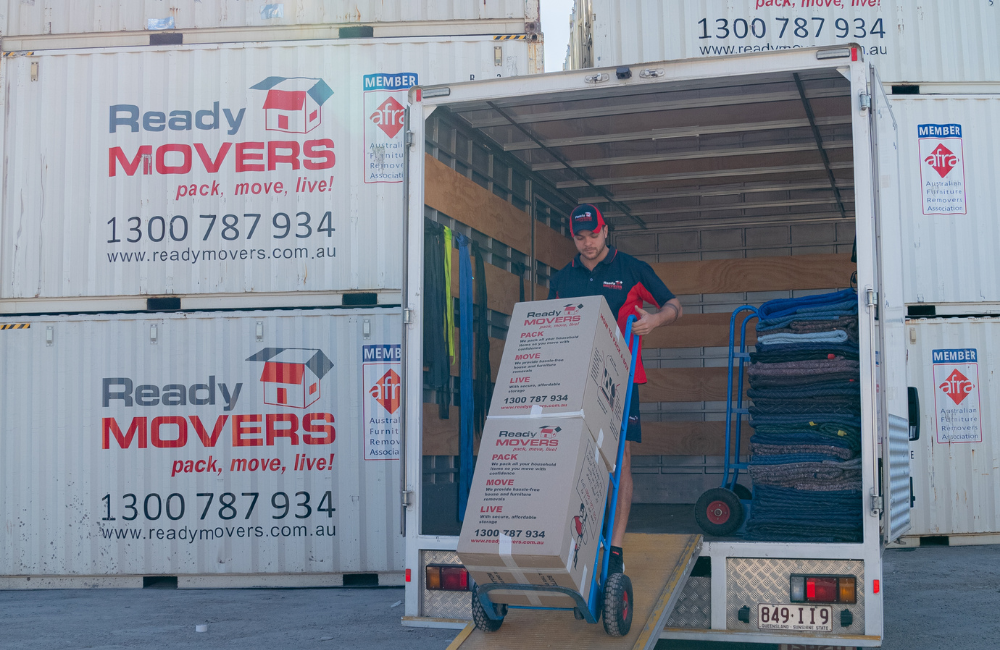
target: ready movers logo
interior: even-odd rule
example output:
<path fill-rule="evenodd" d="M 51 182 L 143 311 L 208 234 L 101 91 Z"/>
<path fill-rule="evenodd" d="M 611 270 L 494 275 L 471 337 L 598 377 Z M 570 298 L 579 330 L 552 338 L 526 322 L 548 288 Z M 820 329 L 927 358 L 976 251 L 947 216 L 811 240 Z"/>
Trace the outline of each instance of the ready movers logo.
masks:
<path fill-rule="evenodd" d="M 332 445 L 336 438 L 334 414 L 310 408 L 320 399 L 323 379 L 333 369 L 333 363 L 321 350 L 300 348 L 266 348 L 247 358 L 247 362 L 264 363 L 260 380 L 264 404 L 295 410 L 267 413 L 240 413 L 240 398 L 246 394 L 243 382 L 221 381 L 213 374 L 204 381 L 188 384 L 139 381 L 131 377 L 104 377 L 101 388 L 101 408 L 106 414 L 112 409 L 126 413 L 125 417 L 106 415 L 101 420 L 101 448 L 106 450 L 203 448 L 212 450 L 221 445 L 236 448 Z M 173 460 L 171 475 L 207 472 L 221 474 L 223 469 L 218 458 L 211 454 L 207 460 Z M 229 471 L 286 471 L 280 459 L 234 459 L 230 463 Z M 314 459 L 303 453 L 295 456 L 293 469 L 333 469 L 333 457 Z"/>
<path fill-rule="evenodd" d="M 209 174 L 218 174 L 225 164 L 238 173 L 273 171 L 281 169 L 326 170 L 335 165 L 334 142 L 328 137 L 303 141 L 289 140 L 222 142 L 216 147 L 203 143 L 166 143 L 153 148 L 152 144 L 141 144 L 134 150 L 112 145 L 109 149 L 109 178 L 121 172 L 127 175 L 183 175 L 191 173 L 194 168 Z M 209 132 L 223 130 L 231 137 L 240 134 L 247 108 L 220 108 L 220 101 L 214 101 L 211 107 L 193 111 L 188 109 L 142 110 L 136 104 L 114 104 L 109 108 L 109 133 L 164 133 L 194 131 Z M 296 134 L 307 134 L 322 124 L 322 106 L 334 93 L 322 79 L 270 77 L 251 87 L 251 90 L 267 90 L 262 106 L 265 130 Z M 217 186 L 195 188 L 189 195 L 220 194 Z"/>

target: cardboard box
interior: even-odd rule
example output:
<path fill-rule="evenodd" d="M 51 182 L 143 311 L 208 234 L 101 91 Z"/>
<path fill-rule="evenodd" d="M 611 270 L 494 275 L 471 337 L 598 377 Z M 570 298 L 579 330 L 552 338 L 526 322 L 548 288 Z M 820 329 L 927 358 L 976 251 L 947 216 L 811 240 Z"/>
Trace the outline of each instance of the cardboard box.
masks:
<path fill-rule="evenodd" d="M 602 295 L 568 299 L 517 303 L 514 308 L 489 413 L 490 417 L 582 417 L 597 441 L 609 470 L 613 469 L 616 461 L 631 361 L 631 355 L 613 314 Z"/>
<path fill-rule="evenodd" d="M 609 474 L 585 421 L 580 418 L 559 418 L 543 421 L 526 418 L 490 418 L 485 426 L 458 549 L 460 559 L 477 583 L 556 585 L 577 590 L 588 600 L 609 486 Z M 498 590 L 490 593 L 492 601 L 518 605 L 573 607 L 573 599 L 563 594 Z"/>

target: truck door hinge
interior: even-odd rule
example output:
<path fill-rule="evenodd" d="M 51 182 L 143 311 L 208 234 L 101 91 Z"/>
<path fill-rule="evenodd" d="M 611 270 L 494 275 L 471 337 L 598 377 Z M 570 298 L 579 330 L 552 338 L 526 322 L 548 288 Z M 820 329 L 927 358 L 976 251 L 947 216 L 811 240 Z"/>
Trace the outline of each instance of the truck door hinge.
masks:
<path fill-rule="evenodd" d="M 411 131 L 406 131 L 404 134 L 404 145 L 408 147 L 413 145 L 414 137 L 414 133 Z"/>
<path fill-rule="evenodd" d="M 413 310 L 409 309 L 403 309 L 403 324 L 413 324 L 413 318 L 412 314 Z"/>
<path fill-rule="evenodd" d="M 862 112 L 871 109 L 871 95 L 867 93 L 860 93 L 859 97 L 860 107 Z"/>
<path fill-rule="evenodd" d="M 407 508 L 413 505 L 413 491 L 403 490 L 401 493 L 402 498 L 401 502 L 403 507 Z"/>
<path fill-rule="evenodd" d="M 866 288 L 866 294 L 867 304 L 869 307 L 873 307 L 877 305 L 877 292 L 870 288 Z"/>
<path fill-rule="evenodd" d="M 883 497 L 879 495 L 871 495 L 871 509 L 873 514 L 880 514 L 883 510 Z"/>

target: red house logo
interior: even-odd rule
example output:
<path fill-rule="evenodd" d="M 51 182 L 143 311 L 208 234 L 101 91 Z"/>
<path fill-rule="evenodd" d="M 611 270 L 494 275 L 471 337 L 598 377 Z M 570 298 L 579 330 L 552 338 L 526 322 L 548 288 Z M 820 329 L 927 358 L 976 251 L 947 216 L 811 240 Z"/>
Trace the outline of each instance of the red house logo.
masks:
<path fill-rule="evenodd" d="M 390 414 L 394 414 L 400 406 L 401 402 L 401 378 L 393 369 L 389 369 L 369 390 L 370 395 Z"/>
<path fill-rule="evenodd" d="M 263 106 L 265 113 L 265 130 L 304 134 L 310 132 L 322 123 L 322 106 L 333 94 L 332 90 L 322 79 L 295 77 L 297 78 L 269 77 L 250 88 L 258 90 L 267 90 L 267 95 Z"/>
<path fill-rule="evenodd" d="M 321 395 L 321 380 L 332 369 L 333 364 L 321 350 L 301 348 L 265 348 L 247 359 L 247 361 L 264 362 L 264 368 L 260 378 L 263 386 L 265 404 L 295 408 L 305 408 L 317 401 Z"/>

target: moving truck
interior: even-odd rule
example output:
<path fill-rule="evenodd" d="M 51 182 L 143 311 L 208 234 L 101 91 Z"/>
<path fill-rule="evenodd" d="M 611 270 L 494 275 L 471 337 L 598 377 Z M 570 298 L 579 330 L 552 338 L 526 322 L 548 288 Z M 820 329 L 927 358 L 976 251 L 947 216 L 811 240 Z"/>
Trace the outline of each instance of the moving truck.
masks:
<path fill-rule="evenodd" d="M 879 647 L 883 631 L 882 550 L 909 528 L 909 471 L 896 124 L 876 72 L 860 46 L 848 45 L 570 71 L 533 77 L 417 87 L 410 90 L 404 192 L 406 201 L 402 357 L 404 388 L 402 507 L 406 539 L 406 624 L 463 626 L 469 615 L 469 591 L 454 591 L 462 571 L 455 553 L 458 529 L 455 457 L 460 443 L 457 413 L 443 418 L 423 380 L 425 227 L 433 220 L 476 240 L 487 252 L 485 296 L 493 371 L 505 343 L 507 318 L 519 297 L 545 299 L 548 278 L 574 256 L 563 218 L 578 203 L 596 203 L 613 227 L 614 245 L 649 262 L 686 307 L 683 319 L 646 337 L 643 351 L 649 382 L 638 389 L 643 409 L 643 443 L 634 447 L 633 470 L 639 492 L 640 478 L 698 457 L 722 456 L 730 305 L 856 287 L 859 304 L 861 436 L 863 538 L 858 543 L 747 542 L 738 537 L 705 537 L 701 556 L 664 631 L 664 638 Z M 643 532 L 695 533 L 690 505 L 704 488 L 722 481 L 695 467 L 692 494 L 667 495 L 632 511 Z M 799 597 L 794 585 L 854 584 L 857 593 L 824 598 L 822 589 Z M 789 604 L 805 598 L 819 621 L 788 621 Z"/>

